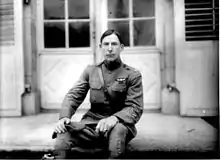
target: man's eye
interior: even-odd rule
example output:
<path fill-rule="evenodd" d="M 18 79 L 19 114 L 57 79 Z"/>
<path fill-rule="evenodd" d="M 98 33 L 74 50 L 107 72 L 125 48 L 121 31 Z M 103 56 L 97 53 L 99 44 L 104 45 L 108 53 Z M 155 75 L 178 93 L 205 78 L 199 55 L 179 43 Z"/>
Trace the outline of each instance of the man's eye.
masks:
<path fill-rule="evenodd" d="M 117 46 L 119 44 L 117 43 L 112 43 L 113 46 Z"/>
<path fill-rule="evenodd" d="M 110 44 L 106 43 L 103 43 L 104 46 L 108 46 Z"/>

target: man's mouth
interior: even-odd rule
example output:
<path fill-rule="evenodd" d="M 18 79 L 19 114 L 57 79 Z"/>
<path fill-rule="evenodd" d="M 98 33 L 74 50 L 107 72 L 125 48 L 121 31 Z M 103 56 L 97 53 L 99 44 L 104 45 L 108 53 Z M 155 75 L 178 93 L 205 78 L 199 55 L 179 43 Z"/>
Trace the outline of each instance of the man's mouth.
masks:
<path fill-rule="evenodd" d="M 108 54 L 107 57 L 114 57 L 114 54 Z"/>

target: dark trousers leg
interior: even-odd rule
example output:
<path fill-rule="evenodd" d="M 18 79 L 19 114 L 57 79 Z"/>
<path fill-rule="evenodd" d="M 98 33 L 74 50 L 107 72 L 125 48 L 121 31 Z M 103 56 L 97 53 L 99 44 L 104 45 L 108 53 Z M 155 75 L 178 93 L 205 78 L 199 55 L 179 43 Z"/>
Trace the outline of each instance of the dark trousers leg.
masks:
<path fill-rule="evenodd" d="M 71 149 L 72 146 L 73 148 L 73 141 L 71 136 L 69 132 L 64 132 L 66 133 L 58 134 L 57 136 L 54 148 L 55 150 L 56 159 L 63 159 L 68 158 L 68 154 L 70 153 Z"/>
<path fill-rule="evenodd" d="M 110 159 L 117 158 L 121 158 L 123 155 L 125 151 L 125 148 L 128 142 L 132 139 L 131 134 L 127 127 L 120 123 L 118 123 L 112 130 L 109 135 L 109 157 Z"/>
<path fill-rule="evenodd" d="M 54 147 L 55 151 L 56 159 L 75 158 L 84 158 L 90 154 L 102 151 L 105 147 L 106 140 L 101 135 L 100 139 L 95 140 L 91 137 L 86 136 L 85 132 L 79 132 L 70 134 L 69 132 L 64 132 L 66 133 L 58 134 Z"/>

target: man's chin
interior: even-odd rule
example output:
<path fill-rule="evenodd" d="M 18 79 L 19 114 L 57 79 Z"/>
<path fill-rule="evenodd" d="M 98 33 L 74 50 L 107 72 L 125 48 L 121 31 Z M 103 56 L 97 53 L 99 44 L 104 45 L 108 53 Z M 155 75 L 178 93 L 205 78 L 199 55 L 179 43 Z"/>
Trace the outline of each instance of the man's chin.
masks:
<path fill-rule="evenodd" d="M 111 62 L 117 61 L 116 60 L 116 58 L 106 58 L 106 61 Z"/>

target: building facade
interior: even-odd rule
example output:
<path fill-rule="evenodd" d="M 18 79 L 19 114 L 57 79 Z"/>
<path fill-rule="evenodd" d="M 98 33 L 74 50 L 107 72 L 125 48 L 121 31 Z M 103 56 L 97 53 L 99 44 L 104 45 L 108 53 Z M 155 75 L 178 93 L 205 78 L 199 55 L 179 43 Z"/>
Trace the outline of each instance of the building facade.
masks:
<path fill-rule="evenodd" d="M 86 65 L 100 62 L 103 58 L 99 51 L 100 37 L 103 32 L 109 28 L 116 28 L 122 35 L 125 46 L 125 49 L 121 56 L 124 62 L 140 70 L 143 76 L 144 98 L 144 110 L 159 110 L 163 107 L 162 100 L 162 91 L 167 84 L 174 84 L 180 93 L 180 115 L 185 116 L 213 116 L 218 114 L 219 102 L 218 103 L 219 51 L 218 45 L 219 25 L 218 12 L 219 2 L 214 0 L 202 0 L 198 1 L 180 0 L 87 0 L 0 0 L 1 13 L 0 66 L 0 88 L 1 92 L 0 99 L 0 116 L 20 116 L 26 114 L 37 114 L 42 110 L 48 110 L 59 109 L 66 93 L 78 78 Z M 81 108 L 87 108 L 89 102 L 88 95 Z"/>

